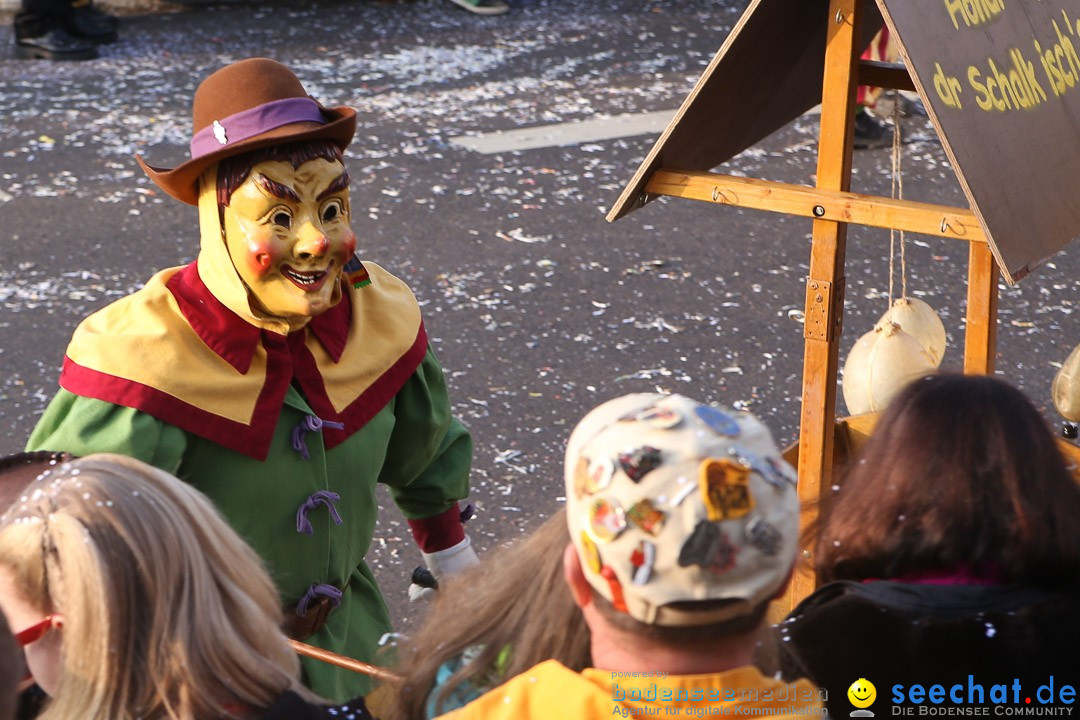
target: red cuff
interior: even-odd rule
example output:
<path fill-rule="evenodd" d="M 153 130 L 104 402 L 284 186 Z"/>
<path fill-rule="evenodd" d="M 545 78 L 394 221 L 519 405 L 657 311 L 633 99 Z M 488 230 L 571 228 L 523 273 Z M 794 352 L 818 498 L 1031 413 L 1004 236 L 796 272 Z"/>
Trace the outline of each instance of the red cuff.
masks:
<path fill-rule="evenodd" d="M 446 549 L 460 543 L 465 537 L 464 527 L 460 520 L 460 510 L 457 502 L 452 507 L 437 515 L 421 519 L 407 520 L 415 540 L 422 552 L 431 553 Z"/>

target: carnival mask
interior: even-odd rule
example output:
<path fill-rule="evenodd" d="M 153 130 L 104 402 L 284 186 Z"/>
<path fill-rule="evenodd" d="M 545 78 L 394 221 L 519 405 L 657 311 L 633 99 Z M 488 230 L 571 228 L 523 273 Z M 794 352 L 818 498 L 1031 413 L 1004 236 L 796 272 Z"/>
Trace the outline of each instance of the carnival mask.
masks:
<path fill-rule="evenodd" d="M 355 251 L 356 237 L 349 225 L 348 177 L 341 163 L 318 158 L 304 163 L 298 169 L 284 161 L 266 161 L 254 165 L 244 182 L 233 192 L 229 205 L 223 208 L 225 241 L 236 270 L 250 292 L 253 306 L 267 315 L 296 321 L 315 316 L 332 307 L 340 298 L 340 277 L 343 267 Z"/>

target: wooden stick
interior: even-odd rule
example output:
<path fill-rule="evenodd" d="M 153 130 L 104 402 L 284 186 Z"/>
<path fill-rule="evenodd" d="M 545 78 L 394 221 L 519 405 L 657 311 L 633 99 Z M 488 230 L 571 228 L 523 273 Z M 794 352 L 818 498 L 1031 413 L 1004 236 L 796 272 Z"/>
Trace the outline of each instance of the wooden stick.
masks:
<path fill-rule="evenodd" d="M 352 658 L 307 644 L 290 638 L 289 643 L 298 654 L 316 659 L 326 663 L 389 682 L 397 682 L 402 680 L 401 676 L 389 670 L 356 660 Z"/>

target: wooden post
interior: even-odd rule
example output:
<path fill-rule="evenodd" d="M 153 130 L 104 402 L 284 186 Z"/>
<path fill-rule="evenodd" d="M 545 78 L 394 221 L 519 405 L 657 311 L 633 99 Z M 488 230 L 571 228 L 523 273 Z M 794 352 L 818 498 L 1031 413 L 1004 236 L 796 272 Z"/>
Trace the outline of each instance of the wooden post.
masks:
<path fill-rule="evenodd" d="M 999 269 L 987 243 L 970 242 L 964 356 L 964 372 L 968 374 L 991 374 L 995 371 Z"/>
<path fill-rule="evenodd" d="M 800 524 L 803 529 L 816 519 L 818 503 L 823 487 L 828 487 L 832 464 L 839 343 L 844 299 L 844 269 L 847 223 L 829 220 L 815 220 L 813 225 L 810 271 L 808 275 L 804 332 L 805 345 L 799 462 L 799 494 L 803 507 Z M 828 18 L 817 176 L 817 188 L 829 190 L 849 191 L 850 186 L 857 73 L 855 69 L 860 56 L 862 0 L 831 0 Z M 797 561 L 787 599 L 791 608 L 812 591 L 816 585 L 809 548 L 804 548 Z"/>

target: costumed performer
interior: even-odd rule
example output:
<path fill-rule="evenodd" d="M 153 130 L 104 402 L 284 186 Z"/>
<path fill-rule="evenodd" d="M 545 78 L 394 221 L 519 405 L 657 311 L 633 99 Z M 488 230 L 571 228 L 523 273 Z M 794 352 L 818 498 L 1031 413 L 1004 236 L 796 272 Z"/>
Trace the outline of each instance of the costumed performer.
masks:
<path fill-rule="evenodd" d="M 115 452 L 138 458 L 177 475 L 205 493 L 268 564 L 286 610 L 286 631 L 293 637 L 366 662 L 373 658 L 380 637 L 391 628 L 388 610 L 364 557 L 372 539 L 377 513 L 375 482 L 384 483 L 407 519 L 427 565 L 436 577 L 477 563 L 457 502 L 467 496 L 472 447 L 468 431 L 452 417 L 444 375 L 428 342 L 417 301 L 408 287 L 384 269 L 355 257 L 356 236 L 350 228 L 349 181 L 342 157 L 354 134 L 357 113 L 349 107 L 324 108 L 309 96 L 293 72 L 274 60 L 255 58 L 232 63 L 207 77 L 194 94 L 191 159 L 172 169 L 154 168 L 137 158 L 145 173 L 168 194 L 199 209 L 202 248 L 195 263 L 158 272 L 142 289 L 89 316 L 78 326 L 66 352 L 57 392 L 26 446 L 73 453 Z M 305 680 L 319 695 L 340 701 L 370 692 L 369 678 L 305 658 Z"/>

